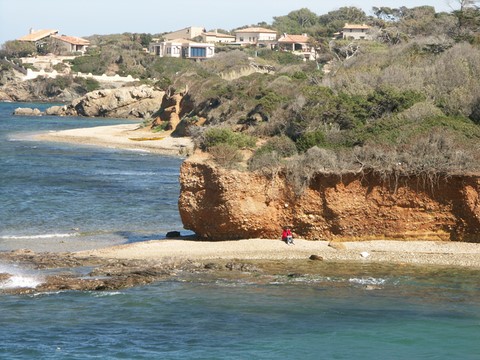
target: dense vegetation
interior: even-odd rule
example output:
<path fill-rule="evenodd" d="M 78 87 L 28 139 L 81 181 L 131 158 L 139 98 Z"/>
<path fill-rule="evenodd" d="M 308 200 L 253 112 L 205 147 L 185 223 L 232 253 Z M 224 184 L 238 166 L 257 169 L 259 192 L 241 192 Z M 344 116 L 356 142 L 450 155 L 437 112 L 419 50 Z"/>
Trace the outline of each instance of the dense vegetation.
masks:
<path fill-rule="evenodd" d="M 300 189 L 317 173 L 374 172 L 386 178 L 416 175 L 430 182 L 454 173 L 479 172 L 478 147 L 480 136 L 480 11 L 473 0 L 457 0 L 458 9 L 448 13 L 437 13 L 431 6 L 390 8 L 382 7 L 373 9 L 374 16 L 368 16 L 358 8 L 344 7 L 320 16 L 304 8 L 275 18 L 272 24 L 262 23 L 257 25 L 274 28 L 279 33 L 308 33 L 319 54 L 316 61 L 304 62 L 291 54 L 264 49 L 217 46 L 217 54 L 213 59 L 199 63 L 169 58 L 159 58 L 141 51 L 153 37 L 147 34 L 127 34 L 90 37 L 92 45 L 86 56 L 76 58 L 71 65 L 73 70 L 96 74 L 108 73 L 129 74 L 158 87 L 172 91 L 188 91 L 186 98 L 192 105 L 193 111 L 185 116 L 184 120 L 202 117 L 206 119 L 205 127 L 190 130 L 198 146 L 209 152 L 219 164 L 229 167 L 245 167 L 245 148 L 254 154 L 248 160 L 248 169 L 269 173 L 284 171 Z M 366 23 L 373 28 L 374 41 L 331 40 L 333 35 L 347 23 Z M 255 73 L 232 80 L 224 80 L 226 74 L 240 73 L 253 64 L 258 67 L 266 65 L 276 71 L 267 73 Z"/>

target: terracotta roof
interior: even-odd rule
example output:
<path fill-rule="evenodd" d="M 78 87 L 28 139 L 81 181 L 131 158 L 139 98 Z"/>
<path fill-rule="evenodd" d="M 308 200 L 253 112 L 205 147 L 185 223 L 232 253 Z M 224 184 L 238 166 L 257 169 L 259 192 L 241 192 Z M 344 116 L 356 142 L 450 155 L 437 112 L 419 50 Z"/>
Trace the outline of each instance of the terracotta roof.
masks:
<path fill-rule="evenodd" d="M 346 29 L 369 29 L 370 27 L 368 25 L 364 24 L 349 24 L 347 22 L 343 28 Z"/>
<path fill-rule="evenodd" d="M 295 35 L 286 34 L 282 35 L 278 41 L 278 42 L 285 43 L 307 43 L 309 39 L 309 37 L 305 35 Z"/>
<path fill-rule="evenodd" d="M 235 33 L 276 33 L 276 31 L 274 30 L 258 27 L 249 27 L 251 28 L 239 29 L 241 30 L 236 30 Z"/>
<path fill-rule="evenodd" d="M 34 42 L 58 33 L 58 30 L 51 29 L 47 29 L 45 30 L 39 30 L 32 32 L 29 34 L 18 38 L 19 41 L 29 41 Z"/>
<path fill-rule="evenodd" d="M 76 45 L 88 45 L 91 43 L 87 40 L 82 38 L 70 36 L 60 35 L 62 36 L 57 35 L 53 35 L 52 37 L 71 44 Z"/>

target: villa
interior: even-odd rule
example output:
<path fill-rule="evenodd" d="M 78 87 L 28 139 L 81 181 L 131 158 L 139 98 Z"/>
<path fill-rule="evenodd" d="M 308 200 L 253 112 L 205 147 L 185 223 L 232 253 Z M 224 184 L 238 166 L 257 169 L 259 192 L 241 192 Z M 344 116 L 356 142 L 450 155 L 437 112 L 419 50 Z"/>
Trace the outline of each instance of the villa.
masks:
<path fill-rule="evenodd" d="M 241 45 L 271 46 L 275 44 L 277 39 L 277 32 L 274 30 L 258 27 L 251 27 L 249 28 L 239 29 L 234 32 L 235 34 L 236 40 L 235 42 Z"/>
<path fill-rule="evenodd" d="M 90 44 L 88 40 L 82 38 L 70 36 L 60 35 L 62 36 L 56 35 L 52 35 L 51 37 L 60 48 L 65 52 L 79 52 L 83 54 L 87 49 Z"/>
<path fill-rule="evenodd" d="M 174 39 L 174 40 L 151 43 L 149 47 L 149 52 L 157 56 L 164 57 L 184 58 L 186 59 L 203 60 L 213 57 L 215 53 L 215 45 L 212 43 L 202 43 L 196 42 L 186 39 Z"/>
<path fill-rule="evenodd" d="M 311 44 L 311 39 L 306 34 L 298 35 L 292 35 L 284 33 L 278 40 L 278 46 L 279 50 L 292 52 L 294 54 L 301 57 L 305 60 L 316 60 L 316 53 L 315 49 Z"/>

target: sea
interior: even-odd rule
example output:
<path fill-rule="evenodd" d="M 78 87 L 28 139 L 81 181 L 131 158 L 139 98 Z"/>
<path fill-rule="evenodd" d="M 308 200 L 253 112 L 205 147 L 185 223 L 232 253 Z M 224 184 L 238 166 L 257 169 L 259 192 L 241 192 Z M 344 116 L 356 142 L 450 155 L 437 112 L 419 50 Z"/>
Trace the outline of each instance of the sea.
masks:
<path fill-rule="evenodd" d="M 313 274 L 279 275 L 238 278 L 206 278 L 172 279 L 153 284 L 115 291 L 66 291 L 13 295 L 1 290 L 19 287 L 34 287 L 42 280 L 38 270 L 22 268 L 20 264 L 0 263 L 0 272 L 14 274 L 8 281 L 0 282 L 0 359 L 480 359 L 480 271 L 476 269 L 395 266 L 364 264 L 325 264 Z M 35 251 L 74 251 L 165 238 L 167 231 L 180 231 L 182 235 L 192 235 L 182 225 L 177 206 L 179 191 L 178 175 L 183 158 L 156 155 L 145 152 L 36 141 L 32 135 L 43 132 L 126 123 L 126 120 L 55 117 L 16 117 L 11 114 L 16 107 L 47 108 L 50 104 L 0 103 L 0 251 L 31 249 Z"/>

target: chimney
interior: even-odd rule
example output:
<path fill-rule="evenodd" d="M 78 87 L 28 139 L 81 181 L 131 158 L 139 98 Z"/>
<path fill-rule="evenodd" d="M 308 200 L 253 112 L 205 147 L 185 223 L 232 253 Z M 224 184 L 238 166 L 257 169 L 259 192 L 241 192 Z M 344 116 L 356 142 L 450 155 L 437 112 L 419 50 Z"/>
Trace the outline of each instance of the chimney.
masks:
<path fill-rule="evenodd" d="M 32 26 L 29 30 L 29 34 L 33 34 L 34 32 L 34 30 Z"/>

